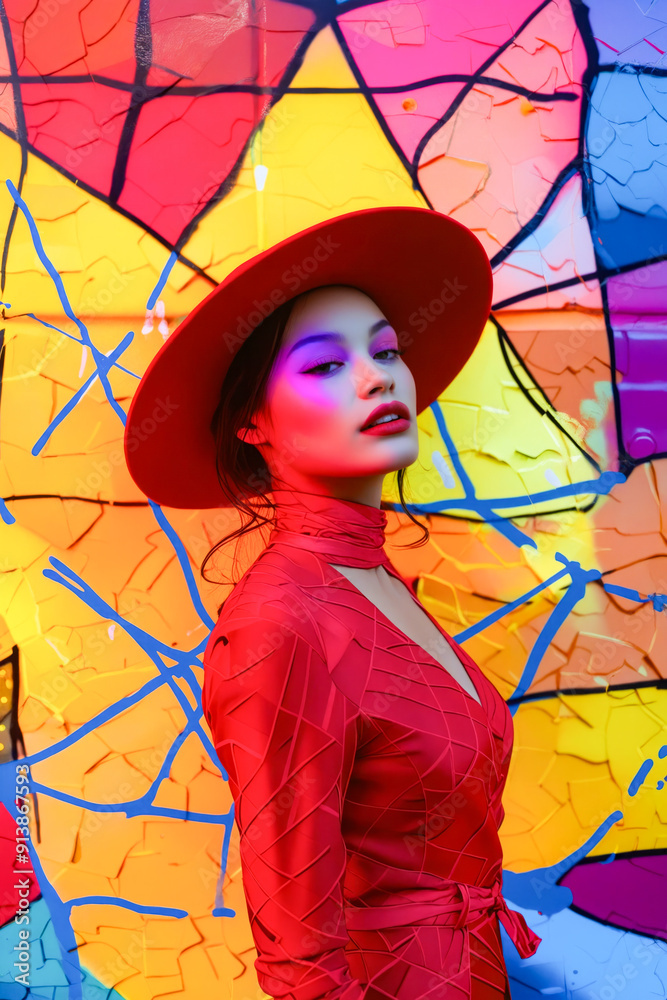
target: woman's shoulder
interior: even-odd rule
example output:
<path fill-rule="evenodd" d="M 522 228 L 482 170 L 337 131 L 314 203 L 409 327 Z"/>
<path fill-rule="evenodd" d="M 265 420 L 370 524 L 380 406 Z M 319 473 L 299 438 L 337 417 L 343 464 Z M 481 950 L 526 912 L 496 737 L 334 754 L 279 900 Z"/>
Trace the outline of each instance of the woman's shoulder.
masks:
<path fill-rule="evenodd" d="M 313 593 L 318 584 L 324 585 L 324 574 L 320 562 L 310 553 L 303 554 L 312 558 L 299 558 L 303 553 L 287 554 L 277 549 L 267 548 L 248 568 L 233 588 L 224 602 L 208 643 L 207 650 L 222 636 L 229 632 L 254 629 L 258 634 L 278 628 L 284 633 L 293 633 L 322 652 L 317 626 L 319 602 Z"/>
<path fill-rule="evenodd" d="M 367 680 L 371 657 L 364 655 L 364 649 L 372 647 L 372 636 L 368 635 L 368 645 L 359 644 L 358 618 L 347 614 L 346 590 L 337 590 L 327 563 L 311 552 L 302 550 L 287 553 L 275 547 L 266 549 L 242 577 L 225 602 L 210 636 L 204 655 L 204 667 L 214 666 L 214 661 L 221 658 L 224 663 L 242 661 L 245 666 L 253 660 L 272 661 L 271 675 L 280 673 L 280 667 L 292 669 L 288 662 L 293 656 L 304 670 L 319 663 L 339 689 L 356 704 L 360 702 Z M 260 671 L 252 675 L 258 679 Z"/>

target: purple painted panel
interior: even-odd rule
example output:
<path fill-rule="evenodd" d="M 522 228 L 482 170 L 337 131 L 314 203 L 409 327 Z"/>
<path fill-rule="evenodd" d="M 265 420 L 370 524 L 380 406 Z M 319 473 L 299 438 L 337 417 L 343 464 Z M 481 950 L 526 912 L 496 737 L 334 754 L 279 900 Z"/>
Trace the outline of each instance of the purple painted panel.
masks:
<path fill-rule="evenodd" d="M 667 452 L 667 262 L 660 263 L 610 278 L 607 282 L 610 321 L 613 332 L 624 444 L 629 454 L 636 459 L 644 459 L 654 454 Z"/>
<path fill-rule="evenodd" d="M 667 876 L 667 854 L 639 855 L 634 858 L 621 858 L 608 863 L 603 862 L 579 864 L 569 871 L 558 883 L 568 887 L 573 892 L 573 905 L 598 920 L 626 929 L 667 941 L 667 894 L 664 890 Z"/>

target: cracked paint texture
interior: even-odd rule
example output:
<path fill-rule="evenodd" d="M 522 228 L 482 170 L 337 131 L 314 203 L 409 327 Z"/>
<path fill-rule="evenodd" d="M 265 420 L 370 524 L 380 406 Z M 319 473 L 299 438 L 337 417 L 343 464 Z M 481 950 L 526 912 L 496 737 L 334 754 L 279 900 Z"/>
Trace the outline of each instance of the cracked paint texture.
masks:
<path fill-rule="evenodd" d="M 665 194 L 667 7 L 630 0 L 337 3 L 68 0 L 6 0 L 0 7 L 0 202 L 2 326 L 0 352 L 0 883 L 10 887 L 16 862 L 15 766 L 25 762 L 30 772 L 30 927 L 34 948 L 28 987 L 16 982 L 9 956 L 16 940 L 14 891 L 0 893 L 0 996 L 58 999 L 259 995 L 229 794 L 200 707 L 203 647 L 229 585 L 202 580 L 198 568 L 209 547 L 238 524 L 228 511 L 162 510 L 139 493 L 123 464 L 123 421 L 139 378 L 180 319 L 238 264 L 292 233 L 345 211 L 381 205 L 418 205 L 451 215 L 476 231 L 493 264 L 495 293 L 490 321 L 466 369 L 419 418 L 420 457 L 408 472 L 409 498 L 431 527 L 431 543 L 416 550 L 398 549 L 416 536 L 387 477 L 388 554 L 426 606 L 469 651 L 511 706 L 516 743 L 504 802 L 505 895 L 544 940 L 536 956 L 523 962 L 505 940 L 513 998 L 603 996 L 611 980 L 626 997 L 664 996 L 667 979 L 667 912 L 661 887 L 667 866 L 666 542 L 667 370 L 667 198 Z M 237 577 L 263 547 L 259 536 L 244 550 Z M 216 561 L 218 580 L 232 571 L 233 551 Z"/>

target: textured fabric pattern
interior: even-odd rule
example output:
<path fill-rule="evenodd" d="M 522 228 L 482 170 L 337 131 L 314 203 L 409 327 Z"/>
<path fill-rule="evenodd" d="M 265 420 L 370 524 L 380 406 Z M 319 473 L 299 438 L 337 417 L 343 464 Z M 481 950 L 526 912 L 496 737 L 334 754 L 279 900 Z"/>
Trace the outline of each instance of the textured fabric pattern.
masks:
<path fill-rule="evenodd" d="M 479 703 L 428 653 L 404 634 L 332 565 L 381 566 L 401 580 L 382 547 L 387 513 L 369 505 L 311 494 L 275 491 L 276 521 L 268 545 L 227 598 L 205 651 L 204 711 L 234 799 L 245 896 L 258 957 L 255 964 L 260 985 L 270 996 L 298 1000 L 436 1000 L 501 1000 L 510 995 L 498 924 L 500 918 L 523 957 L 533 954 L 540 940 L 501 897 L 502 851 L 497 831 L 503 819 L 502 796 L 513 743 L 512 717 L 503 699 L 468 654 L 429 616 L 459 657 L 479 695 Z"/>

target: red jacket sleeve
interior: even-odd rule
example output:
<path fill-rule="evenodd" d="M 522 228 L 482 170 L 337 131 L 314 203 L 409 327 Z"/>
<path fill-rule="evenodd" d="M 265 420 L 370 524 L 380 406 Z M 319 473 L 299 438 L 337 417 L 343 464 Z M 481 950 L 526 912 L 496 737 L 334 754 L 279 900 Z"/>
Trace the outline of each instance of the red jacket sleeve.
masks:
<path fill-rule="evenodd" d="M 343 798 L 356 747 L 356 724 L 344 695 L 334 686 L 323 657 L 307 641 L 285 625 L 263 620 L 229 623 L 210 643 L 204 658 L 204 710 L 220 760 L 228 775 L 240 837 L 240 855 L 244 890 L 257 957 L 255 963 L 260 987 L 273 997 L 289 1000 L 362 1000 L 365 993 L 358 979 L 352 979 L 344 949 L 347 939 L 342 890 L 346 861 L 346 849 L 341 827 Z"/>

